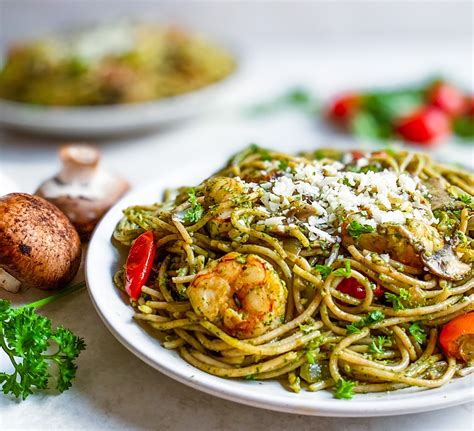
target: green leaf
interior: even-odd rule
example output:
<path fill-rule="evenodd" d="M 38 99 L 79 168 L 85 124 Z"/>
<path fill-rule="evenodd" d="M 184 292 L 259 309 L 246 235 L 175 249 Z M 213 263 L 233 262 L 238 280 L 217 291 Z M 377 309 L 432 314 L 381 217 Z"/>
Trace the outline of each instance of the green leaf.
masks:
<path fill-rule="evenodd" d="M 285 160 L 280 160 L 279 165 L 279 169 L 283 171 L 285 171 L 288 167 L 289 165 L 287 161 Z"/>
<path fill-rule="evenodd" d="M 453 130 L 456 135 L 465 140 L 472 142 L 474 142 L 474 117 L 465 116 L 456 118 L 453 121 Z"/>
<path fill-rule="evenodd" d="M 338 269 L 333 271 L 332 274 L 336 275 L 334 276 L 349 278 L 351 277 L 351 269 L 350 262 L 351 261 L 347 260 L 345 262 L 345 267 L 343 268 L 338 268 Z"/>
<path fill-rule="evenodd" d="M 373 339 L 369 345 L 369 351 L 378 355 L 384 353 L 384 345 L 388 339 L 384 336 L 377 336 L 377 337 Z"/>
<path fill-rule="evenodd" d="M 202 206 L 198 201 L 196 195 L 196 191 L 194 188 L 190 188 L 188 194 L 188 201 L 192 207 L 187 210 L 184 214 L 183 218 L 185 222 L 195 223 L 200 220 L 203 214 L 204 210 Z"/>
<path fill-rule="evenodd" d="M 426 338 L 426 334 L 425 330 L 421 327 L 419 322 L 414 322 L 414 323 L 410 325 L 409 330 L 410 334 L 413 336 L 418 344 L 422 344 L 425 338 Z"/>
<path fill-rule="evenodd" d="M 359 238 L 362 234 L 374 232 L 375 228 L 370 225 L 364 224 L 362 224 L 355 220 L 354 220 L 349 224 L 348 228 L 348 232 L 351 237 L 356 240 L 360 239 Z"/>
<path fill-rule="evenodd" d="M 395 311 L 401 310 L 405 309 L 405 304 L 401 301 L 409 301 L 410 299 L 410 295 L 408 291 L 406 289 L 400 288 L 399 292 L 399 296 L 396 295 L 390 292 L 385 292 L 384 296 L 387 301 L 392 303 L 392 305 Z"/>
<path fill-rule="evenodd" d="M 4 372 L 0 373 L 0 386 L 4 394 L 11 394 L 18 398 L 26 398 L 33 393 L 33 389 L 47 389 L 50 375 L 50 367 L 53 362 L 57 365 L 59 374 L 57 388 L 61 392 L 70 387 L 71 382 L 75 375 L 77 368 L 74 361 L 85 347 L 84 341 L 65 328 L 59 327 L 53 332 L 50 320 L 36 313 L 34 308 L 29 306 L 13 309 L 8 301 L 0 301 L 0 347 L 6 353 L 15 370 L 10 374 Z M 54 354 L 46 354 L 52 343 L 58 344 L 58 351 Z"/>
<path fill-rule="evenodd" d="M 375 310 L 370 312 L 364 317 L 358 321 L 347 325 L 346 328 L 348 334 L 352 334 L 355 333 L 360 332 L 360 328 L 381 322 L 385 317 L 384 313 L 379 310 Z"/>
<path fill-rule="evenodd" d="M 340 399 L 352 399 L 354 392 L 353 394 L 353 389 L 355 385 L 355 382 L 348 380 L 341 379 L 337 380 L 334 397 Z"/>
<path fill-rule="evenodd" d="M 322 279 L 325 280 L 326 280 L 329 275 L 331 274 L 332 270 L 332 269 L 330 266 L 317 264 L 314 267 L 319 273 L 320 274 Z"/>

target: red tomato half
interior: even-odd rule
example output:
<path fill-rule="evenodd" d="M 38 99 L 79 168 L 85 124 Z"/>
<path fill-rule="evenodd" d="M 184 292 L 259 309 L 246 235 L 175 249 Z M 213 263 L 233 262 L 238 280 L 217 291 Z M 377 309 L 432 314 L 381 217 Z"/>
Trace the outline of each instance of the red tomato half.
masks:
<path fill-rule="evenodd" d="M 427 107 L 421 109 L 410 115 L 399 120 L 396 125 L 396 130 L 401 137 L 408 141 L 421 144 L 430 144 L 449 134 L 450 130 L 450 121 L 446 114 L 438 108 L 431 107 Z"/>
<path fill-rule="evenodd" d="M 465 99 L 463 94 L 455 87 L 449 84 L 441 82 L 434 85 L 429 92 L 429 100 L 432 105 L 443 111 L 450 116 L 454 116 L 462 114 L 465 110 Z"/>
<path fill-rule="evenodd" d="M 358 281 L 354 278 L 350 277 L 352 278 L 347 278 L 342 280 L 338 286 L 337 289 L 343 293 L 347 294 L 355 298 L 360 299 L 364 299 L 366 296 L 366 292 L 364 286 Z M 383 288 L 377 284 L 374 290 L 374 295 L 379 296 L 383 294 Z"/>
<path fill-rule="evenodd" d="M 126 261 L 125 282 L 125 290 L 132 299 L 137 300 L 140 296 L 142 287 L 146 282 L 151 271 L 156 251 L 156 247 L 154 243 L 154 237 L 153 232 L 147 231 L 139 236 L 133 243 Z"/>
<path fill-rule="evenodd" d="M 453 357 L 466 361 L 474 360 L 474 312 L 469 312 L 469 313 L 456 317 L 445 325 L 442 330 L 439 337 L 439 341 L 443 349 L 447 355 Z"/>

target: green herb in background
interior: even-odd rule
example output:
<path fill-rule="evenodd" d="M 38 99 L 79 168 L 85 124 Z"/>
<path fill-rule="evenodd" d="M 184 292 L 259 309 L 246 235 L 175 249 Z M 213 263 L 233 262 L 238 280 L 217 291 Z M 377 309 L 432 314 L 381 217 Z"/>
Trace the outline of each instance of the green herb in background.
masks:
<path fill-rule="evenodd" d="M 247 109 L 246 110 L 246 114 L 252 116 L 265 115 L 285 109 L 295 109 L 308 114 L 314 115 L 319 107 L 315 97 L 311 93 L 309 90 L 300 87 L 296 87 L 290 90 L 270 101 L 256 104 Z"/>

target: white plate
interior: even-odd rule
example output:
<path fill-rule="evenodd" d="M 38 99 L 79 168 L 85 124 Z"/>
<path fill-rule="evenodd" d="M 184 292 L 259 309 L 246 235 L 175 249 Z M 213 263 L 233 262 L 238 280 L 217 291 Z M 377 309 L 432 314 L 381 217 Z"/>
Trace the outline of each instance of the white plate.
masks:
<path fill-rule="evenodd" d="M 356 395 L 351 401 L 335 399 L 329 391 L 292 393 L 286 390 L 277 382 L 264 382 L 223 379 L 203 372 L 193 367 L 180 358 L 176 352 L 164 349 L 157 340 L 150 335 L 132 319 L 133 310 L 112 282 L 112 278 L 122 258 L 111 242 L 111 236 L 124 208 L 129 205 L 159 202 L 164 188 L 196 183 L 196 178 L 190 178 L 192 171 L 175 177 L 153 183 L 127 196 L 108 212 L 97 228 L 89 245 L 86 262 L 86 279 L 90 295 L 97 311 L 108 328 L 117 339 L 134 354 L 153 367 L 170 377 L 194 388 L 225 399 L 257 407 L 298 414 L 321 416 L 361 417 L 374 416 L 396 415 L 433 410 L 465 403 L 474 400 L 474 376 L 457 379 L 442 388 L 426 390 L 412 388 L 389 393 Z"/>
<path fill-rule="evenodd" d="M 165 126 L 174 122 L 187 119 L 202 113 L 214 106 L 218 98 L 234 79 L 237 72 L 232 74 L 220 81 L 188 93 L 145 103 L 108 105 L 85 107 L 54 107 L 34 105 L 4 100 L 0 99 L 0 124 L 17 129 L 51 135 L 77 137 L 95 137 L 141 131 Z"/>

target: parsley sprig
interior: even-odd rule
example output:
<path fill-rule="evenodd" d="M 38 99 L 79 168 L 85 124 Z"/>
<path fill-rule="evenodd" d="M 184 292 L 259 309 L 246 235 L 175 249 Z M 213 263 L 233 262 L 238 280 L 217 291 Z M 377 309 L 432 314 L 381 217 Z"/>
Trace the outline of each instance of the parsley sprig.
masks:
<path fill-rule="evenodd" d="M 418 344 L 422 344 L 425 338 L 426 338 L 426 334 L 425 330 L 421 327 L 419 322 L 414 322 L 414 323 L 410 325 L 409 330 L 410 333 Z"/>
<path fill-rule="evenodd" d="M 192 223 L 195 223 L 200 220 L 203 214 L 204 210 L 202 206 L 198 201 L 196 195 L 196 191 L 194 188 L 190 188 L 188 192 L 188 200 L 191 206 L 184 214 L 183 217 L 184 221 Z"/>
<path fill-rule="evenodd" d="M 409 302 L 411 298 L 411 296 L 409 292 L 405 289 L 404 288 L 400 288 L 398 296 L 390 292 L 386 292 L 384 295 L 385 299 L 389 302 L 391 302 L 393 307 L 395 311 L 397 311 L 405 309 L 405 303 Z"/>
<path fill-rule="evenodd" d="M 374 227 L 370 225 L 366 224 L 362 224 L 359 222 L 355 220 L 354 220 L 349 224 L 348 228 L 348 232 L 351 237 L 356 240 L 358 240 L 362 234 L 366 233 L 370 233 L 374 231 Z"/>
<path fill-rule="evenodd" d="M 332 273 L 336 276 L 340 277 L 349 278 L 351 277 L 351 267 L 350 262 L 351 261 L 347 260 L 345 262 L 345 267 L 343 268 L 339 268 L 333 271 Z"/>
<path fill-rule="evenodd" d="M 43 390 L 48 388 L 52 370 L 55 366 L 57 370 L 56 389 L 60 392 L 67 390 L 76 374 L 77 366 L 75 362 L 81 351 L 85 349 L 85 344 L 83 339 L 76 336 L 69 330 L 61 326 L 53 330 L 50 320 L 46 317 L 36 313 L 35 309 L 83 287 L 83 282 L 65 289 L 61 292 L 23 307 L 13 308 L 8 300 L 0 300 L 0 349 L 4 351 L 13 366 L 13 372 L 0 371 L 0 388 L 4 394 L 11 394 L 17 398 L 25 399 L 32 393 L 34 389 Z"/>
<path fill-rule="evenodd" d="M 336 384 L 334 396 L 339 399 L 352 399 L 353 395 L 353 389 L 355 385 L 355 382 L 349 380 L 345 380 L 341 378 L 341 379 L 338 380 Z"/>
<path fill-rule="evenodd" d="M 387 337 L 383 336 L 378 336 L 374 338 L 373 338 L 370 344 L 369 345 L 369 351 L 376 354 L 377 355 L 383 354 L 384 352 L 384 345 L 385 345 L 387 341 Z"/>
<path fill-rule="evenodd" d="M 369 312 L 367 316 L 356 322 L 354 322 L 346 326 L 347 332 L 348 335 L 360 332 L 362 327 L 369 326 L 373 324 L 381 322 L 385 317 L 384 313 L 378 309 L 373 311 Z"/>

